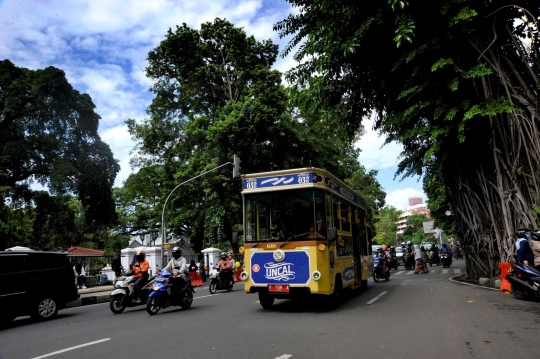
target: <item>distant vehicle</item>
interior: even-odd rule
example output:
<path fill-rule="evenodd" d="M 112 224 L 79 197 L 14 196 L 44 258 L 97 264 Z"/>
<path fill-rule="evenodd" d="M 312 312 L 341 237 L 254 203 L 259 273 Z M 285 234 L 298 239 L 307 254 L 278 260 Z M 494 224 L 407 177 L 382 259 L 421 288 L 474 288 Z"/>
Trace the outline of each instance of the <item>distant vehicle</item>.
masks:
<path fill-rule="evenodd" d="M 44 320 L 54 317 L 60 309 L 64 309 L 67 303 L 75 300 L 79 297 L 77 288 L 75 284 L 75 275 L 74 270 L 67 257 L 61 253 L 30 251 L 5 251 L 0 253 L 0 304 L 0 322 L 8 322 L 19 316 L 30 315 L 33 319 Z"/>
<path fill-rule="evenodd" d="M 395 248 L 396 254 L 396 258 L 397 256 L 398 263 L 402 263 L 404 266 L 405 262 L 405 261 L 403 253 L 403 249 L 401 247 L 397 247 Z"/>

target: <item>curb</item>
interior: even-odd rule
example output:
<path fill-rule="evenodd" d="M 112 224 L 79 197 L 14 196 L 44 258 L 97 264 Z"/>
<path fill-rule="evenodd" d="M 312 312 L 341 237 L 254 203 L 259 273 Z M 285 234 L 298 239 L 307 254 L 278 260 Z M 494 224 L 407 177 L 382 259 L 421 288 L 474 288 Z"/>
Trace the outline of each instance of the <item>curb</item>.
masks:
<path fill-rule="evenodd" d="M 465 273 L 461 273 L 463 274 L 458 274 L 448 278 L 451 282 L 472 286 L 485 289 L 500 291 L 499 289 L 495 288 L 478 285 L 472 284 L 473 283 L 468 283 L 457 280 L 455 279 L 457 278 L 466 275 Z"/>

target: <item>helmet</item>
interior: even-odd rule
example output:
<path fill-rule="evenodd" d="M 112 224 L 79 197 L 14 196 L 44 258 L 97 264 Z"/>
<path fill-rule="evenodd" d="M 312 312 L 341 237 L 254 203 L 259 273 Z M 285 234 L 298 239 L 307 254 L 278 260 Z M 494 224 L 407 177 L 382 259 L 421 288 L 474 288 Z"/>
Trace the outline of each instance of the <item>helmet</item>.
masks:
<path fill-rule="evenodd" d="M 146 255 L 144 250 L 141 249 L 137 251 L 137 253 L 136 257 L 139 262 L 144 261 Z"/>
<path fill-rule="evenodd" d="M 532 233 L 532 239 L 536 241 L 540 241 L 540 229 L 535 229 Z"/>
<path fill-rule="evenodd" d="M 176 246 L 172 250 L 172 254 L 175 259 L 176 259 L 180 258 L 182 254 L 182 250 L 181 248 Z"/>
<path fill-rule="evenodd" d="M 221 258 L 226 258 L 227 256 L 228 255 L 224 252 L 223 251 L 220 255 Z"/>
<path fill-rule="evenodd" d="M 530 230 L 525 228 L 521 228 L 516 231 L 517 238 L 523 238 L 528 239 L 528 234 L 530 237 L 529 231 L 530 233 Z"/>
<path fill-rule="evenodd" d="M 386 245 L 382 245 L 382 249 L 383 251 L 387 249 L 387 246 Z"/>
<path fill-rule="evenodd" d="M 445 248 L 448 246 L 446 245 L 448 244 L 444 243 L 441 245 Z"/>
<path fill-rule="evenodd" d="M 412 245 L 412 242 L 411 241 L 407 241 L 407 245 Z"/>

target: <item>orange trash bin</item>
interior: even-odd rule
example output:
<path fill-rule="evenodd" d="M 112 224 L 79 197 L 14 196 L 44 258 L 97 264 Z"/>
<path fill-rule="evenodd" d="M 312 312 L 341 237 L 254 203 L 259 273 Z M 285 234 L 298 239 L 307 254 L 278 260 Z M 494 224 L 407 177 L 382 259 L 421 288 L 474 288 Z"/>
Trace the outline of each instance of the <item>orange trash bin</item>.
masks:
<path fill-rule="evenodd" d="M 511 263 L 499 263 L 499 267 L 501 271 L 500 279 L 501 281 L 500 291 L 507 291 L 511 293 L 511 285 L 506 278 L 506 277 L 509 273 L 509 268 L 511 267 Z"/>

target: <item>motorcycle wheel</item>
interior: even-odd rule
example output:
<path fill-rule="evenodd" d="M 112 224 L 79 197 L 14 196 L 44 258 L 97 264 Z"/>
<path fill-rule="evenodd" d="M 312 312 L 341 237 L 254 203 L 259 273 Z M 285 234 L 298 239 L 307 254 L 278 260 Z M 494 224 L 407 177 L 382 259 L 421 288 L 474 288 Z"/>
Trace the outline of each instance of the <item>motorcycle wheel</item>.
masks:
<path fill-rule="evenodd" d="M 189 309 L 193 301 L 193 295 L 191 291 L 187 290 L 181 304 L 179 305 L 184 309 Z"/>
<path fill-rule="evenodd" d="M 231 284 L 227 287 L 227 291 L 232 291 L 233 287 L 233 284 Z"/>
<path fill-rule="evenodd" d="M 373 278 L 375 282 L 379 282 L 379 278 L 380 280 L 378 272 L 374 272 L 373 274 Z"/>
<path fill-rule="evenodd" d="M 528 296 L 526 292 L 521 290 L 520 290 L 519 286 L 517 286 L 512 283 L 511 285 L 511 289 L 512 293 L 515 297 L 515 298 L 520 300 L 524 300 L 528 299 Z"/>
<path fill-rule="evenodd" d="M 118 294 L 113 296 L 110 299 L 110 308 L 111 312 L 115 314 L 119 314 L 123 312 L 125 310 L 126 306 L 124 299 L 124 295 Z"/>
<path fill-rule="evenodd" d="M 388 281 L 390 278 L 391 273 L 389 271 L 388 273 L 385 277 L 385 281 Z"/>
<path fill-rule="evenodd" d="M 160 299 L 157 297 L 151 297 L 153 298 L 149 298 L 146 303 L 146 307 L 148 314 L 153 315 L 157 314 L 159 312 L 160 308 Z"/>
<path fill-rule="evenodd" d="M 215 294 L 217 291 L 217 281 L 212 281 L 209 286 L 209 291 L 211 294 Z"/>

